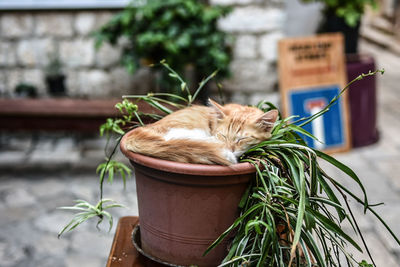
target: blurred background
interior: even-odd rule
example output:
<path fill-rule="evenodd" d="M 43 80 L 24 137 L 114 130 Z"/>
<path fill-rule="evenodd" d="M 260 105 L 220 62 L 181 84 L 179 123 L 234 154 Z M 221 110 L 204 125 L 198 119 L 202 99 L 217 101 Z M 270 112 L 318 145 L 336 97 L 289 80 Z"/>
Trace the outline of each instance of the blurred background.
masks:
<path fill-rule="evenodd" d="M 176 92 L 176 86 L 158 66 L 148 67 L 164 59 L 193 85 L 217 69 L 220 70 L 215 81 L 211 82 L 200 99 L 212 98 L 245 104 L 254 104 L 265 99 L 279 106 L 280 101 L 277 65 L 279 61 L 277 45 L 281 38 L 308 36 L 318 33 L 341 31 L 345 37 L 346 56 L 348 64 L 357 59 L 368 67 L 385 68 L 385 75 L 373 78 L 369 83 L 369 94 L 357 97 L 364 105 L 371 119 L 369 130 L 352 138 L 357 148 L 334 155 L 356 171 L 365 185 L 372 202 L 386 202 L 378 210 L 397 235 L 400 235 L 400 185 L 399 178 L 400 140 L 397 135 L 400 128 L 399 88 L 400 66 L 400 4 L 398 0 L 305 1 L 293 0 L 210 0 L 177 1 L 166 7 L 168 1 L 84 0 L 1 0 L 0 8 L 0 266 L 105 266 L 116 226 L 108 233 L 106 227 L 99 233 L 92 223 L 84 224 L 82 228 L 57 240 L 57 234 L 71 217 L 70 213 L 55 209 L 60 206 L 71 205 L 76 198 L 95 202 L 98 198 L 98 177 L 95 172 L 97 165 L 104 161 L 105 138 L 99 138 L 98 128 L 106 119 L 117 115 L 114 105 L 124 95 L 145 94 L 149 92 Z M 377 222 L 367 215 L 361 216 L 362 211 L 358 206 L 357 215 L 378 266 L 400 266 L 400 249 Z M 134 180 L 129 181 L 125 190 L 121 181 L 117 179 L 112 186 L 106 184 L 105 195 L 128 207 L 114 211 L 115 220 L 122 216 L 137 214 Z M 337 179 L 346 179 L 343 175 L 332 170 Z M 368 257 L 359 254 L 360 259 Z"/>

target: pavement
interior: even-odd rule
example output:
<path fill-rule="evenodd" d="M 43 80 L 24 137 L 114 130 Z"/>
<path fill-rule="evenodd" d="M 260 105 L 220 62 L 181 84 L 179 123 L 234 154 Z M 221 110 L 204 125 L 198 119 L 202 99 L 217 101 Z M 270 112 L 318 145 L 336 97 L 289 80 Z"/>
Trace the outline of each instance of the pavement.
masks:
<path fill-rule="evenodd" d="M 101 227 L 101 231 L 96 230 L 95 222 L 86 223 L 74 231 L 57 238 L 57 234 L 71 218 L 71 212 L 56 209 L 58 207 L 72 205 L 74 200 L 81 199 L 94 203 L 98 201 L 98 176 L 95 172 L 95 168 L 104 158 L 104 140 L 94 136 L 85 136 L 68 133 L 38 133 L 34 135 L 15 133 L 0 133 L 0 267 L 28 267 L 32 266 L 71 267 L 81 266 L 86 267 L 105 266 L 112 242 L 117 220 L 122 216 L 138 215 L 134 178 L 128 180 L 125 190 L 122 181 L 116 179 L 113 184 L 105 184 L 105 197 L 113 199 L 127 207 L 114 210 L 114 226 L 109 233 L 105 222 Z M 400 56 L 373 45 L 363 42 L 360 51 L 374 55 L 378 67 L 384 67 L 386 71 L 384 75 L 378 77 L 378 110 L 380 137 L 379 143 L 334 155 L 339 160 L 351 167 L 357 173 L 364 184 L 371 203 L 385 202 L 383 206 L 375 207 L 377 211 L 398 236 L 400 236 L 400 163 L 400 139 L 398 135 L 400 128 Z M 364 215 L 360 206 L 352 201 L 350 203 L 376 263 L 378 267 L 400 266 L 400 248 L 393 240 L 379 222 L 369 213 Z M 356 185 L 342 173 L 322 162 L 329 174 L 344 183 L 350 189 L 356 190 Z M 357 258 L 369 260 L 367 256 L 354 252 Z M 343 226 L 350 231 L 349 226 Z"/>

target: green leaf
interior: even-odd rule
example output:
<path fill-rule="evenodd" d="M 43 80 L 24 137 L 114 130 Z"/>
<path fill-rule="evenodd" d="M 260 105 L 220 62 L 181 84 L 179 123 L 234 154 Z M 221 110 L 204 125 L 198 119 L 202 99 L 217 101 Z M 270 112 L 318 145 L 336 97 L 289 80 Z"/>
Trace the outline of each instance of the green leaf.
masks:
<path fill-rule="evenodd" d="M 357 175 L 349 167 L 338 161 L 332 157 L 320 151 L 316 150 L 314 150 L 318 157 L 319 157 L 325 160 L 339 169 L 345 173 L 351 178 L 355 181 L 356 181 L 362 191 L 364 195 L 364 213 L 367 208 L 368 204 L 368 202 L 367 195 L 364 187 Z"/>

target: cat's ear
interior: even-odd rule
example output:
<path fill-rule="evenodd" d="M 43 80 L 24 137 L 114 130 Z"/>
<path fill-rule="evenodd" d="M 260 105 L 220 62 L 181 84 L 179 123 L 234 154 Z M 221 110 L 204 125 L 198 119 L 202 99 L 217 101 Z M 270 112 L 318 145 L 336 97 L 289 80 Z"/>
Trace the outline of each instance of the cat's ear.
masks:
<path fill-rule="evenodd" d="M 223 106 L 222 106 L 213 100 L 209 98 L 208 101 L 211 107 L 214 108 L 217 114 L 220 119 L 224 118 L 226 115 L 223 110 Z"/>
<path fill-rule="evenodd" d="M 275 123 L 278 118 L 279 113 L 278 110 L 274 109 L 276 110 L 271 110 L 265 113 L 259 118 L 256 121 L 259 126 L 260 127 L 266 131 L 271 131 L 274 126 Z"/>

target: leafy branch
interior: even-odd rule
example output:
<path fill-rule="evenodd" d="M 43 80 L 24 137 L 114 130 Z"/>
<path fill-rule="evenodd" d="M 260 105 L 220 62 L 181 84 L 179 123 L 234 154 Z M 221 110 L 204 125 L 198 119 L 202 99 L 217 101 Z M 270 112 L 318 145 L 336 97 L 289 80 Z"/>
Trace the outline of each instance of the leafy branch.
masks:
<path fill-rule="evenodd" d="M 124 207 L 123 205 L 117 204 L 111 199 L 102 199 L 94 206 L 86 201 L 82 200 L 77 200 L 75 201 L 77 204 L 71 207 L 61 207 L 58 209 L 78 211 L 78 213 L 74 215 L 73 219 L 59 232 L 58 237 L 60 237 L 64 232 L 68 232 L 74 229 L 81 224 L 86 221 L 93 217 L 98 217 L 99 219 L 96 227 L 98 227 L 105 217 L 108 219 L 109 225 L 109 232 L 112 228 L 113 224 L 113 219 L 110 213 L 104 210 L 111 208 L 120 207 Z M 112 203 L 105 206 L 103 204 L 111 202 Z"/>

